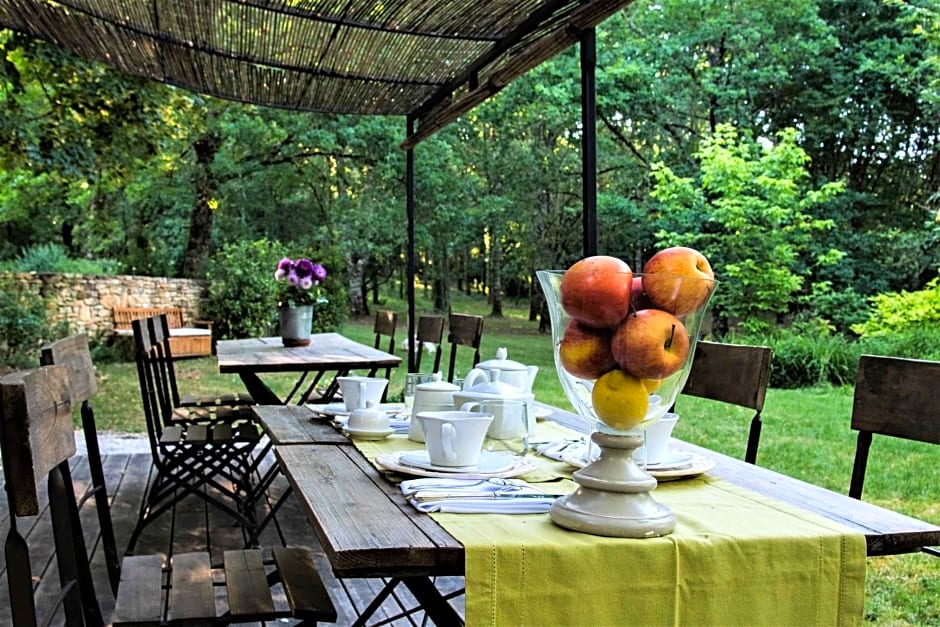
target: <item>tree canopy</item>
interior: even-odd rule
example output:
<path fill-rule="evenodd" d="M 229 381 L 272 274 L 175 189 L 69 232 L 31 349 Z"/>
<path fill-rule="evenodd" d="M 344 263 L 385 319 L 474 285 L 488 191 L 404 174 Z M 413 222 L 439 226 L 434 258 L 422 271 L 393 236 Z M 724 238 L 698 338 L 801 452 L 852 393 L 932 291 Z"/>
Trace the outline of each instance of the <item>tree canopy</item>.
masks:
<path fill-rule="evenodd" d="M 868 296 L 891 290 L 918 290 L 936 276 L 940 261 L 940 137 L 940 13 L 932 2 L 801 0 L 786 3 L 637 1 L 599 27 L 597 68 L 599 251 L 622 257 L 637 269 L 659 246 L 690 241 L 711 256 L 728 295 L 719 304 L 727 320 L 758 319 L 769 323 L 806 311 L 844 330 L 855 324 Z M 227 102 L 128 77 L 14 32 L 0 34 L 0 261 L 10 266 L 34 245 L 61 244 L 73 258 L 114 259 L 129 273 L 205 277 L 210 257 L 230 242 L 272 240 L 341 260 L 354 313 L 366 311 L 379 286 L 402 276 L 405 242 L 404 121 L 399 118 L 339 116 L 267 109 Z M 437 307 L 447 309 L 447 286 L 487 290 L 497 316 L 502 295 L 532 296 L 534 269 L 567 266 L 581 255 L 580 85 L 577 50 L 571 49 L 535 69 L 415 149 L 417 169 L 416 243 L 420 277 L 434 288 Z"/>

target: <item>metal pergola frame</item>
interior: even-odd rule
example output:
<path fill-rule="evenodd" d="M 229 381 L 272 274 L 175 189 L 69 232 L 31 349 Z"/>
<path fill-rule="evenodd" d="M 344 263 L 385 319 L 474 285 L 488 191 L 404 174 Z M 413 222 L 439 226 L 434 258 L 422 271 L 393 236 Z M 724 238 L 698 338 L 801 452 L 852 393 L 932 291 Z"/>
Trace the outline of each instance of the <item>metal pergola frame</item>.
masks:
<path fill-rule="evenodd" d="M 363 0 L 0 0 L 0 26 L 35 36 L 86 58 L 111 65 L 119 70 L 197 92 L 241 102 L 306 111 L 374 115 L 402 115 L 406 117 L 407 185 L 408 243 L 407 253 L 409 338 L 414 336 L 416 322 L 414 284 L 415 146 L 500 90 L 519 76 L 578 42 L 580 50 L 582 98 L 583 255 L 597 254 L 596 183 L 595 26 L 629 4 L 632 0 L 394 0 L 382 4 Z M 415 346 L 409 341 L 408 369 L 414 368 Z"/>

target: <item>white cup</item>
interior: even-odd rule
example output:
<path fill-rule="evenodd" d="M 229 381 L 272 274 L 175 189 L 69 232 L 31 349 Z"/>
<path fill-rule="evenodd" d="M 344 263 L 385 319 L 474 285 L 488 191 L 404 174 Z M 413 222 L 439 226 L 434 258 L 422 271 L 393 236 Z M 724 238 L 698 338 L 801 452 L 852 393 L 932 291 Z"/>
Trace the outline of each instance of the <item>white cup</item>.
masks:
<path fill-rule="evenodd" d="M 664 460 L 668 451 L 668 444 L 673 430 L 680 416 L 674 413 L 667 413 L 646 430 L 645 435 L 646 459 L 646 464 L 653 464 L 658 463 Z"/>
<path fill-rule="evenodd" d="M 457 411 L 419 412 L 416 417 L 421 424 L 429 459 L 432 465 L 449 467 L 474 466 L 478 462 L 487 430 L 493 419 L 493 415 L 477 412 Z"/>
<path fill-rule="evenodd" d="M 357 409 L 366 407 L 367 403 L 371 401 L 378 406 L 385 389 L 388 384 L 388 379 L 358 376 L 343 376 L 337 378 L 346 410 L 351 412 Z"/>
<path fill-rule="evenodd" d="M 529 426 L 528 415 L 528 404 L 525 400 L 509 399 L 490 399 L 465 403 L 460 407 L 461 411 L 478 411 L 485 414 L 492 414 L 494 418 L 487 431 L 487 440 L 483 446 L 488 450 L 506 450 L 519 454 L 526 454 L 528 447 Z"/>

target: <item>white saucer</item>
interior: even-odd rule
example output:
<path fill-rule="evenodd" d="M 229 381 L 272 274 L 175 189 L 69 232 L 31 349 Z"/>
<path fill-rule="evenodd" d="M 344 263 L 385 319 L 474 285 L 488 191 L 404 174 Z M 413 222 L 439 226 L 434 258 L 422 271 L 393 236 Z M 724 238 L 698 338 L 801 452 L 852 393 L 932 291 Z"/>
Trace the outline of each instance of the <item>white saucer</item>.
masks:
<path fill-rule="evenodd" d="M 347 410 L 344 403 L 340 402 L 323 405 L 313 404 L 307 405 L 316 412 L 329 416 L 348 416 L 351 412 Z M 381 403 L 376 405 L 374 408 L 388 413 L 397 413 L 404 409 L 404 403 Z"/>
<path fill-rule="evenodd" d="M 693 459 L 692 454 L 673 451 L 667 451 L 665 457 L 657 462 L 653 463 L 647 463 L 647 470 L 672 470 L 683 469 L 691 467 Z"/>
<path fill-rule="evenodd" d="M 426 470 L 400 462 L 401 456 L 407 453 L 397 452 L 379 455 L 374 459 L 377 465 L 387 470 L 414 476 L 440 478 L 476 479 L 497 478 L 508 478 L 523 475 L 536 469 L 536 463 L 532 458 L 519 456 L 507 456 L 512 462 L 512 466 L 505 471 L 485 473 L 478 471 L 462 472 Z"/>
<path fill-rule="evenodd" d="M 471 473 L 482 473 L 486 474 L 503 472 L 512 468 L 514 464 L 512 458 L 508 456 L 489 453 L 485 451 L 481 452 L 477 465 L 467 466 L 441 466 L 433 464 L 430 460 L 427 451 L 418 451 L 420 452 L 403 453 L 399 459 L 399 463 L 416 467 L 425 470 L 440 472 Z"/>
<path fill-rule="evenodd" d="M 353 437 L 364 440 L 379 440 L 384 439 L 395 432 L 395 429 L 390 428 L 377 430 L 363 429 L 356 429 L 347 426 L 343 428 L 344 432 Z"/>

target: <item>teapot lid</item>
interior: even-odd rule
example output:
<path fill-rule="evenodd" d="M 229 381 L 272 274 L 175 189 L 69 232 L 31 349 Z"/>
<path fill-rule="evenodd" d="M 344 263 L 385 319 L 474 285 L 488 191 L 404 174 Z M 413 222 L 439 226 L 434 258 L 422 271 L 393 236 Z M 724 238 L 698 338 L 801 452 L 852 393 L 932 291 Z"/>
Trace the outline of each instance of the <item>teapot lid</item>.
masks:
<path fill-rule="evenodd" d="M 449 392 L 458 391 L 460 388 L 456 385 L 444 380 L 441 372 L 435 372 L 432 376 L 432 380 L 424 383 L 418 384 L 416 387 L 416 391 L 445 391 Z"/>
<path fill-rule="evenodd" d="M 527 366 L 517 361 L 508 359 L 508 350 L 504 347 L 499 347 L 496 352 L 496 358 L 484 361 L 476 365 L 477 368 L 486 369 L 496 369 L 502 371 L 514 371 L 527 370 Z"/>
<path fill-rule="evenodd" d="M 358 408 L 352 411 L 350 415 L 354 415 L 358 417 L 371 418 L 377 418 L 385 416 L 386 412 L 379 409 L 378 410 L 376 401 L 372 400 L 366 400 L 366 406 Z"/>
<path fill-rule="evenodd" d="M 466 393 L 491 395 L 506 398 L 526 398 L 531 397 L 531 394 L 525 392 L 518 387 L 498 380 L 493 381 L 486 381 L 473 386 L 463 391 Z"/>

